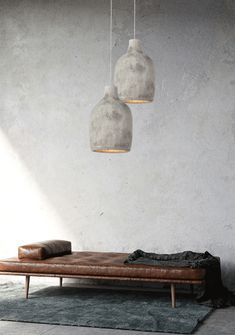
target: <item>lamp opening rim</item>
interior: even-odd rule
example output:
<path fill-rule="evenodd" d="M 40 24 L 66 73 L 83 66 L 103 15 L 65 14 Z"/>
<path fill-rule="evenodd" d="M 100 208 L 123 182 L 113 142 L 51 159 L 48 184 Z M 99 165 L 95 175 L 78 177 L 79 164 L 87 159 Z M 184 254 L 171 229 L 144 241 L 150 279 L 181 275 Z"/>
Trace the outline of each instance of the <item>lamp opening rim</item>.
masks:
<path fill-rule="evenodd" d="M 141 99 L 123 99 L 122 101 L 127 104 L 142 104 L 149 103 L 153 102 L 153 100 Z"/>
<path fill-rule="evenodd" d="M 130 149 L 93 149 L 94 152 L 101 153 L 115 153 L 113 154 L 122 153 L 126 153 L 130 151 Z"/>

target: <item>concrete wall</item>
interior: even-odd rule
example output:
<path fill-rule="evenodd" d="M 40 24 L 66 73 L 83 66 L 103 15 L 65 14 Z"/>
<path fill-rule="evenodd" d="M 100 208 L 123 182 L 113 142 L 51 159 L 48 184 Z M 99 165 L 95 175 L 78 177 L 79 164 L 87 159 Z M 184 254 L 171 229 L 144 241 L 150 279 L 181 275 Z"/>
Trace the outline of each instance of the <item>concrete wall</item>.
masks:
<path fill-rule="evenodd" d="M 156 94 L 154 104 L 132 107 L 134 122 L 134 138 L 132 150 L 129 154 L 116 155 L 91 153 L 89 146 L 89 119 L 91 110 L 103 95 L 104 85 L 108 83 L 109 16 L 109 0 L 6 1 L 0 0 L 0 254 L 1 258 L 16 254 L 17 245 L 43 239 L 58 238 L 72 240 L 74 250 L 131 251 L 137 248 L 158 252 L 175 252 L 188 249 L 199 251 L 208 251 L 222 257 L 224 277 L 229 287 L 235 286 L 235 66 L 235 1 L 195 0 L 137 0 L 137 37 L 141 39 L 146 52 L 154 59 L 156 71 Z M 132 34 L 132 0 L 114 0 L 114 60 L 124 53 Z"/>

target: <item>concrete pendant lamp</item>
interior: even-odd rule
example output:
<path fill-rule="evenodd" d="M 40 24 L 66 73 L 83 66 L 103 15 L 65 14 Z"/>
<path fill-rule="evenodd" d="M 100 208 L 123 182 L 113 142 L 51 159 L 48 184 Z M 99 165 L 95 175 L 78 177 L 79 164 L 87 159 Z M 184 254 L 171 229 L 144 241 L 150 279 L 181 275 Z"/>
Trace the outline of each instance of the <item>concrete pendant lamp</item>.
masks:
<path fill-rule="evenodd" d="M 105 86 L 105 94 L 103 98 L 95 107 L 92 113 L 91 119 L 90 130 L 90 138 L 91 150 L 96 152 L 111 153 L 124 153 L 130 151 L 131 147 L 132 139 L 132 117 L 131 112 L 128 106 L 119 99 L 117 94 L 117 90 L 115 86 Z"/>
<path fill-rule="evenodd" d="M 118 98 L 117 89 L 112 83 L 112 0 L 110 0 L 110 86 L 105 87 L 104 97 L 100 101 L 94 108 L 91 115 L 90 130 L 90 142 L 91 150 L 95 152 L 110 153 L 124 153 L 130 151 L 132 142 L 132 116 L 131 111 L 127 105 Z"/>
<path fill-rule="evenodd" d="M 154 98 L 155 86 L 155 82 L 154 67 L 153 62 L 150 57 L 144 54 L 141 45 L 140 40 L 135 38 L 136 4 L 136 0 L 134 0 L 134 39 L 129 40 L 129 46 L 126 54 L 120 57 L 116 64 L 115 68 L 114 77 L 114 84 L 117 86 L 119 98 L 126 103 L 134 104 L 138 104 L 152 102 Z"/>

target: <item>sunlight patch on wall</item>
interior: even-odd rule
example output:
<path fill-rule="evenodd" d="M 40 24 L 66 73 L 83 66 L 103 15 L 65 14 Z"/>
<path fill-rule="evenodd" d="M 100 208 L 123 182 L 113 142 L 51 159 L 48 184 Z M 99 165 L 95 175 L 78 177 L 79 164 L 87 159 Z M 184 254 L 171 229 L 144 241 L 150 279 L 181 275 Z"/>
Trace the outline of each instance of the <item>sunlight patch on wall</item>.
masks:
<path fill-rule="evenodd" d="M 29 243 L 41 240 L 50 239 L 63 239 L 63 234 L 61 220 L 53 208 L 45 195 L 41 191 L 39 187 L 32 177 L 29 171 L 27 170 L 17 154 L 13 149 L 3 133 L 0 132 L 0 184 L 0 237 L 1 251 L 0 258 L 17 255 L 17 246 L 25 243 Z"/>

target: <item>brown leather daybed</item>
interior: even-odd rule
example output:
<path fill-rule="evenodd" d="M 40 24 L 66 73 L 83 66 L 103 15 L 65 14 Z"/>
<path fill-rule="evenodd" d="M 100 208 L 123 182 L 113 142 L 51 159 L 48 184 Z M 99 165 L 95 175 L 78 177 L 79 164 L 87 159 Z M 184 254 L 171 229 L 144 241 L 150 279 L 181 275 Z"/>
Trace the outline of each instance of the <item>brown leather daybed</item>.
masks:
<path fill-rule="evenodd" d="M 26 277 L 26 298 L 28 298 L 30 276 L 59 277 L 61 287 L 63 278 L 85 278 L 129 281 L 130 280 L 152 282 L 159 282 L 171 284 L 171 291 L 172 307 L 175 307 L 175 284 L 181 283 L 184 284 L 203 284 L 205 276 L 205 269 L 198 269 L 174 267 L 164 267 L 145 265 L 137 265 L 123 264 L 128 255 L 127 253 L 97 252 L 71 252 L 67 246 L 65 252 L 58 252 L 58 247 L 55 253 L 53 247 L 67 241 L 47 241 L 31 245 L 20 247 L 18 258 L 11 258 L 0 261 L 0 274 L 5 275 L 21 275 Z M 38 249 L 38 246 L 44 246 L 44 252 L 42 247 Z M 52 258 L 51 255 L 57 255 Z M 48 246 L 51 246 L 45 251 Z"/>

